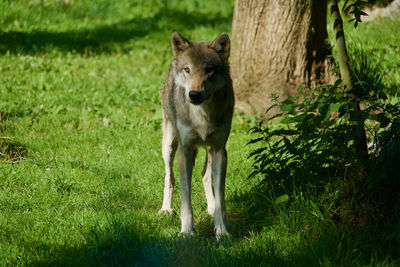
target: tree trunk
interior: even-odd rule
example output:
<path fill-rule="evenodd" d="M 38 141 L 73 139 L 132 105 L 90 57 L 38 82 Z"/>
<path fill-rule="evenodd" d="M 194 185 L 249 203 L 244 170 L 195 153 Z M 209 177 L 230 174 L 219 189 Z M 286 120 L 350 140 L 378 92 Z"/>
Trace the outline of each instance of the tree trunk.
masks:
<path fill-rule="evenodd" d="M 377 8 L 370 10 L 366 10 L 367 15 L 369 16 L 363 17 L 363 21 L 369 21 L 376 18 L 389 18 L 396 19 L 400 18 L 400 0 L 395 0 L 385 7 L 381 8 Z"/>
<path fill-rule="evenodd" d="M 233 80 L 237 102 L 237 107 L 248 113 L 263 113 L 271 104 L 270 95 L 275 94 L 281 98 L 296 95 L 299 85 L 308 88 L 313 87 L 321 83 L 332 82 L 332 76 L 330 69 L 332 65 L 327 58 L 331 51 L 326 43 L 327 35 L 326 23 L 327 2 L 323 0 L 248 0 L 236 0 L 234 9 L 232 33 L 231 72 Z"/>

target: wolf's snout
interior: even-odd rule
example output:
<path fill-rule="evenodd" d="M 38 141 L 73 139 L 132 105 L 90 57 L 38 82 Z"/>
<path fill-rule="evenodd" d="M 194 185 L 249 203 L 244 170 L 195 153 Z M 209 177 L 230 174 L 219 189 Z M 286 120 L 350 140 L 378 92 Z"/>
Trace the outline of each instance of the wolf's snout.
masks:
<path fill-rule="evenodd" d="M 189 93 L 189 97 L 192 102 L 197 103 L 201 102 L 201 92 L 199 91 L 190 91 Z"/>

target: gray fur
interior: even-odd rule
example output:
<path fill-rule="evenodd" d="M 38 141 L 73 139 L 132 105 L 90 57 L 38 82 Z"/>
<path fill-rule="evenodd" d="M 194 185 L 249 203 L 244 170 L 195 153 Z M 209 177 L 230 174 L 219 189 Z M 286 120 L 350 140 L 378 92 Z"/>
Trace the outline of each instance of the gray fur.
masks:
<path fill-rule="evenodd" d="M 227 155 L 225 147 L 230 131 L 234 105 L 234 97 L 228 62 L 230 43 L 229 38 L 224 32 L 211 43 L 205 42 L 191 42 L 175 32 L 171 39 L 172 48 L 174 59 L 171 64 L 166 80 L 163 85 L 161 90 L 163 114 L 163 155 L 166 167 L 166 171 L 163 206 L 159 213 L 172 213 L 172 198 L 174 182 L 174 176 L 170 167 L 179 143 L 178 154 L 178 163 L 180 176 L 181 194 L 181 219 L 182 223 L 181 234 L 194 235 L 193 222 L 193 216 L 190 192 L 193 161 L 197 147 L 202 146 L 206 148 L 207 158 L 203 174 L 203 181 L 207 200 L 208 212 L 213 214 L 215 218 L 215 228 L 217 236 L 222 235 L 228 235 L 225 223 L 225 202 L 224 198 Z M 214 183 L 214 190 L 211 185 L 211 179 Z"/>

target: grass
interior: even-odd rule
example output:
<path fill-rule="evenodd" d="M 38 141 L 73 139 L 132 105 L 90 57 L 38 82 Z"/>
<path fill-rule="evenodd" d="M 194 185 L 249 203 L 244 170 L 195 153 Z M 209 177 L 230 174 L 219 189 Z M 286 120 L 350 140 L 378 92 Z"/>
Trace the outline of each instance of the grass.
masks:
<path fill-rule="evenodd" d="M 156 216 L 161 205 L 164 173 L 161 155 L 161 113 L 159 91 L 171 59 L 169 35 L 175 30 L 194 40 L 213 40 L 221 31 L 230 32 L 233 7 L 233 1 L 221 1 L 218 5 L 205 1 L 80 1 L 19 1 L 3 1 L 0 5 L 0 73 L 0 185 L 0 264 L 5 265 L 242 265 L 302 266 L 359 265 L 383 266 L 399 264 L 400 229 L 387 221 L 384 235 L 373 227 L 342 229 L 334 223 L 329 214 L 335 195 L 313 193 L 312 187 L 292 205 L 277 201 L 274 192 L 260 198 L 253 198 L 258 179 L 247 180 L 252 163 L 247 157 L 252 147 L 244 145 L 251 139 L 247 132 L 256 122 L 256 118 L 236 112 L 228 147 L 227 201 L 228 226 L 233 238 L 217 242 L 213 235 L 213 219 L 208 216 L 200 176 L 204 153 L 200 153 L 193 179 L 193 204 L 197 237 L 188 239 L 176 237 L 180 228 L 179 211 L 179 184 L 177 184 L 173 202 L 176 214 L 169 216 Z M 367 52 L 374 52 L 385 70 L 384 84 L 394 92 L 400 83 L 397 29 L 399 22 L 379 21 L 359 26 L 357 30 L 347 28 L 349 43 L 360 43 Z M 272 208 L 260 211 L 257 201 L 266 201 Z"/>

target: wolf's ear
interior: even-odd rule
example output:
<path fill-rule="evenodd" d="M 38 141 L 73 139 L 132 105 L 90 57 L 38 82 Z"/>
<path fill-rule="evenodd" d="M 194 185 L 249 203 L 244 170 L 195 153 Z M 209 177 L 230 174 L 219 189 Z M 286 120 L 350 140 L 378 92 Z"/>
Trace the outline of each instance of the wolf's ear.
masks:
<path fill-rule="evenodd" d="M 172 34 L 171 41 L 172 50 L 173 54 L 174 58 L 175 58 L 186 49 L 189 47 L 190 47 L 191 43 L 186 39 L 176 32 L 175 32 Z"/>
<path fill-rule="evenodd" d="M 230 41 L 229 36 L 225 33 L 223 32 L 211 43 L 209 47 L 215 50 L 222 58 L 226 60 L 229 58 L 230 52 Z"/>

